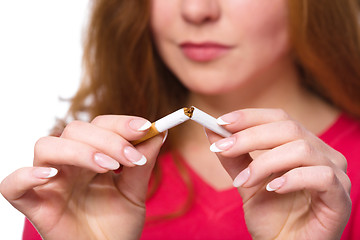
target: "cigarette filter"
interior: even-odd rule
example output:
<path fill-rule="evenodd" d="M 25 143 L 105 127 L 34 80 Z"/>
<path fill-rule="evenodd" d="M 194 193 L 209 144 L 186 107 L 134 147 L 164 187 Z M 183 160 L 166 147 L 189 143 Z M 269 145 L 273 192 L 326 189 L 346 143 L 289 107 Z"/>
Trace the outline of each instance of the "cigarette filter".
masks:
<path fill-rule="evenodd" d="M 233 135 L 221 126 L 217 124 L 216 119 L 208 114 L 202 111 L 197 108 L 193 106 L 189 108 L 183 108 L 176 111 L 154 122 L 145 136 L 137 140 L 130 142 L 134 145 L 138 144 L 161 133 L 182 123 L 190 119 L 198 123 L 223 137 L 228 137 Z"/>
<path fill-rule="evenodd" d="M 144 141 L 157 135 L 162 132 L 163 132 L 180 124 L 190 119 L 189 109 L 187 108 L 182 108 L 158 120 L 153 123 L 152 124 L 149 130 L 145 136 L 137 140 L 130 142 L 134 145 L 138 144 Z"/>

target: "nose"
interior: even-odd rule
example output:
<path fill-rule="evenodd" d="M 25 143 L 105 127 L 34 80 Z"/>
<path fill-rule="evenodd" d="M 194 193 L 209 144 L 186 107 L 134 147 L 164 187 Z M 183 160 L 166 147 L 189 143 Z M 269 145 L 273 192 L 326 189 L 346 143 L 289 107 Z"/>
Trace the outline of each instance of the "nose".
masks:
<path fill-rule="evenodd" d="M 220 17 L 220 7 L 218 1 L 222 1 L 220 0 L 182 0 L 181 3 L 181 10 L 182 16 L 187 22 L 195 24 L 202 24 L 208 22 L 212 22 L 216 20 Z"/>

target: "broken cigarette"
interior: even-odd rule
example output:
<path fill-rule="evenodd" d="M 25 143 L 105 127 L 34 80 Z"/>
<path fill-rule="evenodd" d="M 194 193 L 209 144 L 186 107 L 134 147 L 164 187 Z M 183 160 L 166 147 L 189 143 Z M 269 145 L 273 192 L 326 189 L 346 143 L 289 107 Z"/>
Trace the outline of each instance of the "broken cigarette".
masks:
<path fill-rule="evenodd" d="M 198 123 L 223 137 L 228 137 L 233 135 L 221 126 L 217 124 L 216 119 L 208 114 L 192 106 L 193 107 L 187 108 L 183 108 L 176 111 L 158 120 L 153 123 L 145 136 L 137 140 L 130 142 L 134 145 L 138 144 L 157 135 L 186 121 L 190 119 Z"/>
<path fill-rule="evenodd" d="M 162 132 L 163 132 L 180 124 L 190 119 L 190 116 L 186 114 L 187 108 L 182 108 L 158 120 L 153 123 L 152 124 L 149 130 L 145 136 L 137 140 L 130 142 L 134 145 L 138 144 L 144 141 L 157 135 Z"/>
<path fill-rule="evenodd" d="M 208 129 L 214 132 L 223 137 L 230 137 L 232 134 L 226 130 L 226 129 L 219 125 L 217 123 L 216 119 L 208 114 L 194 107 L 190 107 L 194 109 L 192 114 L 191 119 L 192 120 L 198 123 Z"/>

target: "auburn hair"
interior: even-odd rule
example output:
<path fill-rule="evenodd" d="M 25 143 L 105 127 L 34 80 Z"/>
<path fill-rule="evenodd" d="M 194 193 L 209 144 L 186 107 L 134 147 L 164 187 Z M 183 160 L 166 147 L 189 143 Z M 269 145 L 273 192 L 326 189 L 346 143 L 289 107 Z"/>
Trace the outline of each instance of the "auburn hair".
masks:
<path fill-rule="evenodd" d="M 91 0 L 91 13 L 85 38 L 83 60 L 84 76 L 77 94 L 72 98 L 68 116 L 77 120 L 83 112 L 91 119 L 98 115 L 110 114 L 133 115 L 140 116 L 153 121 L 178 108 L 186 101 L 188 91 L 167 68 L 157 53 L 153 41 L 150 27 L 151 1 L 147 0 Z M 295 62 L 306 86 L 330 103 L 336 106 L 343 111 L 356 117 L 360 117 L 360 37 L 358 0 L 288 0 L 289 26 L 289 32 Z M 149 192 L 153 193 L 161 180 L 161 172 L 159 168 L 155 168 L 154 175 L 155 182 Z M 179 165 L 181 161 L 177 159 L 177 165 L 184 179 L 188 179 L 185 168 Z M 177 212 L 183 212 L 191 205 L 187 203 Z M 191 183 L 187 183 L 191 190 Z M 176 213 L 175 217 L 182 214 Z"/>

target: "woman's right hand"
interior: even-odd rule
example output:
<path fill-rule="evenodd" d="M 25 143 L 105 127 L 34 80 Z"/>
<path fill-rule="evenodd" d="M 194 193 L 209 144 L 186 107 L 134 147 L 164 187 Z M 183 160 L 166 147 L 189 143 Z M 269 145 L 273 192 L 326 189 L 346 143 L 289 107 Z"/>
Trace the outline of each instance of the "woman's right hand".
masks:
<path fill-rule="evenodd" d="M 135 147 L 129 142 L 138 139 L 145 135 L 149 123 L 144 119 L 137 117 L 108 115 L 97 117 L 90 123 L 75 121 L 67 126 L 60 137 L 43 137 L 35 144 L 34 167 L 19 169 L 4 179 L 0 186 L 0 191 L 7 200 L 30 220 L 44 239 L 138 239 L 141 234 L 145 217 L 145 202 L 149 179 L 156 159 L 164 138 L 163 133 Z M 118 169 L 120 163 L 123 167 L 121 173 L 115 174 L 112 170 Z M 148 160 L 144 166 L 136 166 L 144 164 L 144 156 Z"/>

